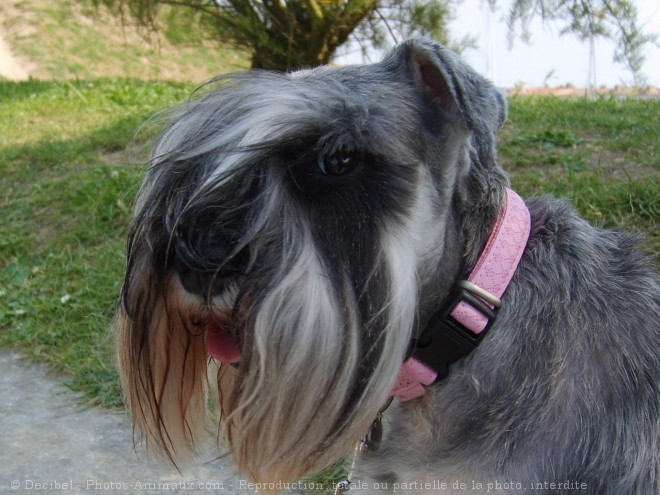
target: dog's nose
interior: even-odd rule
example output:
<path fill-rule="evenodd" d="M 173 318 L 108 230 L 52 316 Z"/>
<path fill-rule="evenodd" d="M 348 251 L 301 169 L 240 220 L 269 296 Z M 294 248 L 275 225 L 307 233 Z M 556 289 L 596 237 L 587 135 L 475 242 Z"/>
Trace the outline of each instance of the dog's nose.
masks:
<path fill-rule="evenodd" d="M 221 272 L 215 273 L 205 273 L 197 272 L 190 270 L 184 269 L 182 270 L 177 270 L 181 284 L 187 292 L 203 297 L 222 293 L 227 287 L 237 276 L 233 273 L 225 273 Z"/>
<path fill-rule="evenodd" d="M 181 284 L 186 291 L 204 298 L 223 293 L 231 283 L 244 274 L 247 268 L 249 257 L 247 248 L 222 262 L 209 260 L 191 259 L 180 257 L 174 262 L 174 270 L 178 273 Z"/>

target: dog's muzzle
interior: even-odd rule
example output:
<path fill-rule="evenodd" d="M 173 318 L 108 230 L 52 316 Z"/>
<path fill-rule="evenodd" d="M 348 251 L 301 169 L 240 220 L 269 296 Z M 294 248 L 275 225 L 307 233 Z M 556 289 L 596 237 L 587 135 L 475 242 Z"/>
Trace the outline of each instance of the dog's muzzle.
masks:
<path fill-rule="evenodd" d="M 236 279 L 237 273 L 230 270 L 222 270 L 215 272 L 200 272 L 192 270 L 184 266 L 176 267 L 182 287 L 190 294 L 205 298 L 225 292 L 230 284 Z"/>
<path fill-rule="evenodd" d="M 178 256 L 173 267 L 178 276 L 181 285 L 187 293 L 206 303 L 207 309 L 201 323 L 204 328 L 207 353 L 222 363 L 235 364 L 240 361 L 242 340 L 232 322 L 232 309 L 233 298 L 227 296 L 232 286 L 236 286 L 239 279 L 244 275 L 248 257 L 246 249 L 220 263 L 216 263 L 217 268 L 211 270 L 206 266 L 213 264 L 210 260 L 201 260 L 197 258 Z M 218 305 L 216 297 L 222 302 Z"/>
<path fill-rule="evenodd" d="M 236 250 L 237 242 L 219 242 L 210 235 L 194 237 L 188 235 L 185 237 L 177 239 L 174 249 L 174 269 L 178 274 L 182 285 L 188 293 L 207 299 L 225 292 L 230 284 L 245 273 L 249 259 L 249 253 L 247 248 Z"/>

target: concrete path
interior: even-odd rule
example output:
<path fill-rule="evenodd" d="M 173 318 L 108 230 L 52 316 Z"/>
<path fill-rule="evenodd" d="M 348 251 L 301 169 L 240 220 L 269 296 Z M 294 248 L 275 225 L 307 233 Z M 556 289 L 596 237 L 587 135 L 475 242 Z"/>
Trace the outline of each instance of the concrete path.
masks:
<path fill-rule="evenodd" d="M 195 466 L 183 477 L 168 467 L 160 466 L 141 449 L 133 450 L 132 428 L 126 415 L 92 408 L 81 409 L 78 397 L 50 375 L 45 367 L 26 363 L 14 354 L 0 350 L 0 494 L 42 493 L 47 494 L 81 493 L 132 494 L 205 494 L 214 493 L 247 495 L 255 492 L 245 481 L 240 479 L 226 461 L 216 460 Z M 213 452 L 210 448 L 205 460 L 213 459 Z"/>

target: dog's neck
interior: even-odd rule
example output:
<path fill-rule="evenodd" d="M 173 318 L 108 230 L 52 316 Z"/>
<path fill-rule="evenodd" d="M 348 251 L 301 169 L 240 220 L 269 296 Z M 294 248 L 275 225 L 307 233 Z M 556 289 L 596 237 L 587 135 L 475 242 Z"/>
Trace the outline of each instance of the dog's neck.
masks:
<path fill-rule="evenodd" d="M 404 402 L 424 395 L 426 386 L 447 375 L 449 365 L 470 353 L 479 343 L 495 319 L 501 304 L 501 298 L 513 277 L 528 241 L 531 223 L 529 212 L 523 200 L 512 189 L 507 189 L 507 202 L 496 223 L 477 263 L 467 279 L 457 282 L 453 292 L 440 311 L 435 314 L 426 328 L 414 343 L 412 354 L 404 363 L 400 372 L 392 395 Z"/>

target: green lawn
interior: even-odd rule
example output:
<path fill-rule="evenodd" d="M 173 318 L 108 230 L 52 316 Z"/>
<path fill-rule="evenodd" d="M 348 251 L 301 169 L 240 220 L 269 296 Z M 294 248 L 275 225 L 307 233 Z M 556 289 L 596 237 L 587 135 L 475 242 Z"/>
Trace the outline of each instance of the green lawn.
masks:
<path fill-rule="evenodd" d="M 4 110 L 0 126 L 0 290 L 0 345 L 18 348 L 26 355 L 45 362 L 71 377 L 71 388 L 84 393 L 90 403 L 111 407 L 121 405 L 109 330 L 119 291 L 124 263 L 124 241 L 132 200 L 140 181 L 141 167 L 122 162 L 120 150 L 132 141 L 139 126 L 155 111 L 186 98 L 193 86 L 170 83 L 148 83 L 126 80 L 98 80 L 91 82 L 0 82 L 0 106 Z"/>
<path fill-rule="evenodd" d="M 603 98 L 594 100 L 542 97 L 536 98 L 513 98 L 510 104 L 510 119 L 501 133 L 500 155 L 503 165 L 511 174 L 514 187 L 526 196 L 547 193 L 570 198 L 581 213 L 593 223 L 609 227 L 622 228 L 645 234 L 648 238 L 645 247 L 654 254 L 656 260 L 660 259 L 660 233 L 658 227 L 660 216 L 660 156 L 658 146 L 660 135 L 660 100 L 647 100 Z"/>
<path fill-rule="evenodd" d="M 186 84 L 115 79 L 93 81 L 0 83 L 0 322 L 0 345 L 45 363 L 70 377 L 70 387 L 83 393 L 89 403 L 113 408 L 121 405 L 109 331 L 122 279 L 125 235 L 132 201 L 143 172 L 140 166 L 127 164 L 120 151 L 135 140 L 137 129 L 153 112 L 186 99 L 194 87 Z M 625 227 L 648 235 L 646 246 L 658 260 L 660 249 L 658 226 L 660 198 L 658 140 L 660 133 L 660 101 L 570 100 L 547 98 L 513 98 L 509 120 L 501 135 L 501 160 L 511 172 L 514 185 L 524 196 L 548 192 L 569 197 L 589 220 L 606 226 Z"/>
<path fill-rule="evenodd" d="M 202 39 L 196 28 L 192 28 L 184 21 L 190 16 L 188 9 L 172 6 L 162 9 L 159 21 L 164 30 L 158 35 L 139 28 L 127 18 L 125 24 L 101 6 L 94 10 L 91 1 L 71 0 L 2 0 L 0 20 L 4 25 L 13 52 L 30 62 L 30 74 L 39 79 L 82 79 L 94 77 L 136 77 L 143 80 L 203 81 L 221 73 L 249 66 L 249 56 L 233 47 Z"/>

